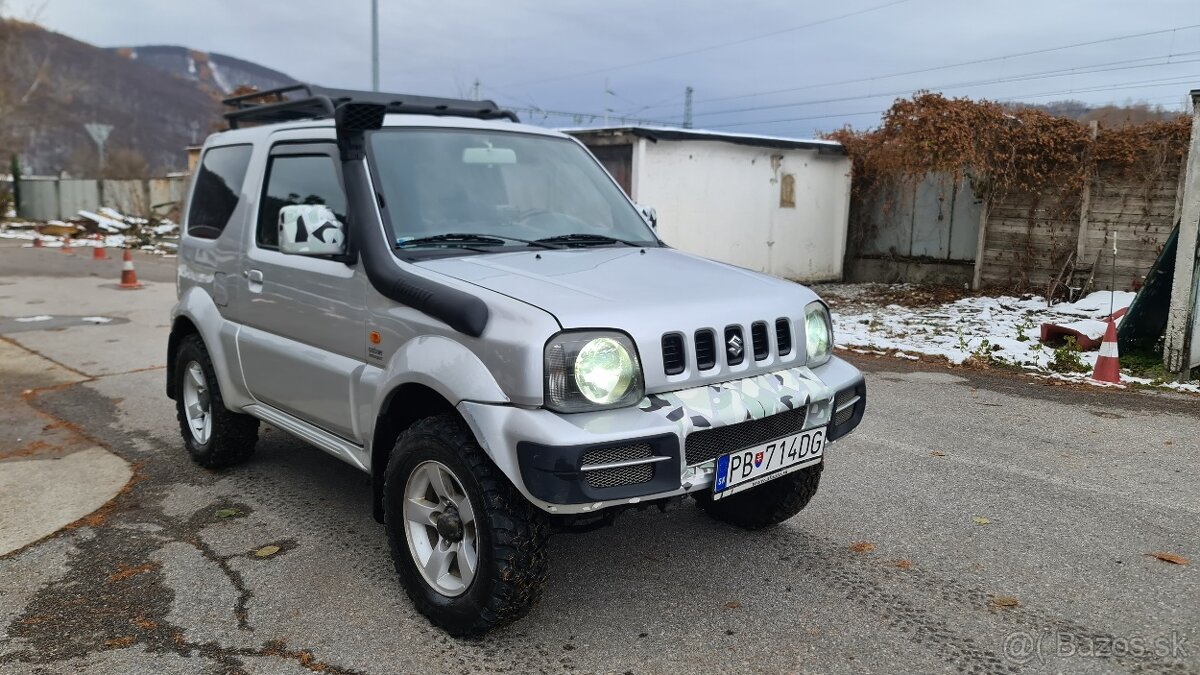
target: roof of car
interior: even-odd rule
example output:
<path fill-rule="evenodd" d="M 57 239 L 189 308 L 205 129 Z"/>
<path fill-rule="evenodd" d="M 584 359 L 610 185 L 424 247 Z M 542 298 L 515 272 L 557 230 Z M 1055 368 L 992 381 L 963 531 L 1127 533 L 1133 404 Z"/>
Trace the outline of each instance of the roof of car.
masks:
<path fill-rule="evenodd" d="M 504 119 L 494 120 L 486 120 L 464 117 L 432 115 L 389 114 L 384 117 L 384 128 L 428 128 L 480 130 L 514 132 L 562 138 L 571 137 L 554 129 L 520 123 L 514 123 Z M 245 127 L 218 132 L 209 137 L 208 144 L 216 142 L 221 144 L 261 142 L 270 136 L 281 131 L 309 129 L 334 129 L 334 122 L 331 118 L 284 122 Z"/>

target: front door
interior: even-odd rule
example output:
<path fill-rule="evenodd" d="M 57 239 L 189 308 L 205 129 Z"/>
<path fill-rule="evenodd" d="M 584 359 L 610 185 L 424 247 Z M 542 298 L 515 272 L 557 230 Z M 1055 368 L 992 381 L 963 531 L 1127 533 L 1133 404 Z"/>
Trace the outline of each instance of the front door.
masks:
<path fill-rule="evenodd" d="M 278 218 L 280 209 L 287 204 L 325 204 L 346 223 L 346 200 L 334 143 L 276 144 L 268 160 L 253 240 L 243 261 L 239 335 L 238 340 L 242 367 L 248 389 L 257 400 L 351 440 L 361 442 L 361 434 L 354 421 L 352 384 L 363 367 L 366 281 L 361 268 L 328 258 L 284 254 L 278 250 Z"/>

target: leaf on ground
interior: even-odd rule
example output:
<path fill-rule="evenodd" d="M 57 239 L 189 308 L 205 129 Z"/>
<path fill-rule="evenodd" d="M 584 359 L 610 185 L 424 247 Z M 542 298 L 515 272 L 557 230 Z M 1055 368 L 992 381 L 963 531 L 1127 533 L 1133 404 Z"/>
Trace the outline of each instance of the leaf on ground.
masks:
<path fill-rule="evenodd" d="M 268 545 L 258 549 L 254 552 L 255 557 L 266 558 L 276 554 L 281 550 L 279 546 L 273 545 Z"/>
<path fill-rule="evenodd" d="M 900 559 L 893 562 L 894 566 L 898 568 L 903 570 L 907 570 L 911 569 L 912 565 L 911 561 L 904 559 Z"/>
<path fill-rule="evenodd" d="M 871 542 L 863 540 L 865 541 L 854 542 L 849 548 L 852 552 L 861 553 L 871 552 L 875 550 L 875 545 Z"/>
<path fill-rule="evenodd" d="M 1162 551 L 1156 551 L 1146 554 L 1147 555 L 1162 561 L 1177 565 L 1186 566 L 1190 564 L 1189 559 L 1179 555 Z"/>
<path fill-rule="evenodd" d="M 1002 595 L 992 597 L 992 604 L 998 607 L 1003 607 L 1008 608 L 1020 606 L 1019 600 L 1013 596 Z"/>
<path fill-rule="evenodd" d="M 973 522 L 978 525 L 986 525 L 991 522 L 988 518 L 980 516 L 974 516 Z"/>
<path fill-rule="evenodd" d="M 737 609 L 741 607 L 741 603 L 737 601 L 731 601 L 726 603 L 726 607 L 730 609 Z"/>
<path fill-rule="evenodd" d="M 124 580 L 140 574 L 155 570 L 159 567 L 157 563 L 148 563 L 138 566 L 130 566 L 123 564 L 119 564 L 117 571 L 112 574 L 108 577 L 108 582 L 115 582 Z"/>
<path fill-rule="evenodd" d="M 929 455 L 936 457 L 943 457 L 946 455 L 945 454 L 939 451 L 932 451 Z"/>
<path fill-rule="evenodd" d="M 223 508 L 219 509 L 215 512 L 215 516 L 222 519 L 227 518 L 233 517 L 241 514 L 241 510 L 234 508 Z"/>

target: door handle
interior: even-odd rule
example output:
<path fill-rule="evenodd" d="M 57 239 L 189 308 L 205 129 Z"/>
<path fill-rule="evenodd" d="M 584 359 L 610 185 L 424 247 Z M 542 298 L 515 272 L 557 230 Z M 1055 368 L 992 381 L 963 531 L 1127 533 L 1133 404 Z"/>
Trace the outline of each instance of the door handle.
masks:
<path fill-rule="evenodd" d="M 261 284 L 263 281 L 263 273 L 259 270 L 249 270 L 246 274 L 247 279 L 252 283 L 256 283 Z"/>

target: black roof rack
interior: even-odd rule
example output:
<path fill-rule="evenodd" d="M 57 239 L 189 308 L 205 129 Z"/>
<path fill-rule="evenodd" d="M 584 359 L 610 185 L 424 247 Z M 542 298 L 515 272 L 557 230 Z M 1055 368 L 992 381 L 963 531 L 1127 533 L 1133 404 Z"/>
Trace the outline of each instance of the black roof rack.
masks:
<path fill-rule="evenodd" d="M 248 93 L 223 99 L 223 103 L 232 108 L 223 115 L 235 130 L 243 122 L 273 123 L 325 118 L 332 118 L 338 106 L 348 103 L 367 103 L 385 106 L 388 113 L 467 117 L 479 119 L 508 119 L 514 122 L 520 121 L 515 113 L 501 108 L 491 100 L 478 101 L 364 91 L 333 89 L 300 83 L 273 89 Z"/>

